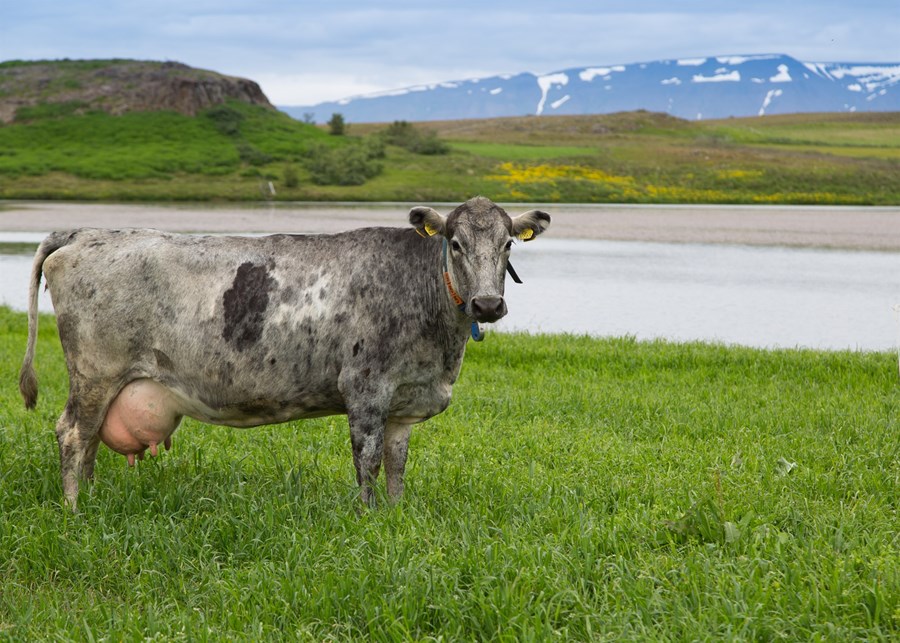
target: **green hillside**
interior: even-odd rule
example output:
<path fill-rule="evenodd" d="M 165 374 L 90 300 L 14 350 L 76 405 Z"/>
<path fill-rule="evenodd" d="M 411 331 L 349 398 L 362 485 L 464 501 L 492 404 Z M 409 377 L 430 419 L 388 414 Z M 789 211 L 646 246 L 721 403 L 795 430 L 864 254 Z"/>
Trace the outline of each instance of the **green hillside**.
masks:
<path fill-rule="evenodd" d="M 0 111 L 9 117 L 0 126 L 0 198 L 122 200 L 350 200 L 459 201 L 478 193 L 503 201 L 697 203 L 900 204 L 900 113 L 798 115 L 696 122 L 645 112 L 590 116 L 506 118 L 417 124 L 403 131 L 421 134 L 431 130 L 450 147 L 448 153 L 431 153 L 384 135 L 387 125 L 349 124 L 345 136 L 330 135 L 327 127 L 304 124 L 264 104 L 231 99 L 216 105 L 174 103 L 166 97 L 159 103 L 177 108 L 153 109 L 113 60 L 122 90 L 133 98 L 125 110 L 118 98 L 97 97 L 77 73 L 98 73 L 88 60 L 66 66 L 68 76 L 49 85 L 58 89 L 42 96 L 3 79 L 26 63 L 0 63 Z M 156 83 L 161 73 L 203 90 L 205 83 L 255 83 L 216 75 L 178 66 L 143 69 L 134 77 Z"/>

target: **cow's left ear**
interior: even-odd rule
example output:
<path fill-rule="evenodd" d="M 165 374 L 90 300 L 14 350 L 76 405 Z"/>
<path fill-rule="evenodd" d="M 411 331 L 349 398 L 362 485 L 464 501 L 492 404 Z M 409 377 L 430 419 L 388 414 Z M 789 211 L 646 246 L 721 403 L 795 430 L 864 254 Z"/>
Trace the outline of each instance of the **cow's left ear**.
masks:
<path fill-rule="evenodd" d="M 548 213 L 538 210 L 532 210 L 511 219 L 512 223 L 512 235 L 524 241 L 528 241 L 532 240 L 549 228 L 551 219 Z"/>
<path fill-rule="evenodd" d="M 433 236 L 439 234 L 444 234 L 446 225 L 446 218 L 432 208 L 423 206 L 419 206 L 411 209 L 409 215 L 409 221 L 421 236 Z"/>

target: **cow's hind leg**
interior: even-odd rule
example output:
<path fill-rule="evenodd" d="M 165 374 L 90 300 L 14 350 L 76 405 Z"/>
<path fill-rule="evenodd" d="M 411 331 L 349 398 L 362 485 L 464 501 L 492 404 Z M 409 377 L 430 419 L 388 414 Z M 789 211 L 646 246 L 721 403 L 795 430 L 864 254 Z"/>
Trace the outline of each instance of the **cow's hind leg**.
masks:
<path fill-rule="evenodd" d="M 93 482 L 94 478 L 94 471 L 100 440 L 99 432 L 90 442 L 85 452 L 82 473 L 82 478 L 89 482 Z"/>
<path fill-rule="evenodd" d="M 77 498 L 80 478 L 92 476 L 98 447 L 98 432 L 103 419 L 102 405 L 91 407 L 77 404 L 71 397 L 65 410 L 57 422 L 56 433 L 59 447 L 62 484 L 66 503 L 74 512 L 77 507 Z"/>
<path fill-rule="evenodd" d="M 408 451 L 408 446 L 412 425 L 400 423 L 389 420 L 386 426 L 383 447 L 383 454 L 387 491 L 388 496 L 391 501 L 397 501 L 402 494 L 404 483 L 403 479 Z"/>

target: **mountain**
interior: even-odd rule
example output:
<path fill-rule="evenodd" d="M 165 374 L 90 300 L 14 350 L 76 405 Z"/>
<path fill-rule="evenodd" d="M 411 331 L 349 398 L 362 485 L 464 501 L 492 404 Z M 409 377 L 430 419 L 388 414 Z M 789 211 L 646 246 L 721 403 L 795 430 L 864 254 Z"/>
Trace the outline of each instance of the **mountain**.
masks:
<path fill-rule="evenodd" d="M 642 109 L 661 112 L 688 119 L 702 119 L 804 112 L 900 111 L 900 63 L 834 63 L 802 62 L 784 54 L 738 55 L 666 60 L 633 64 L 573 68 L 541 75 L 523 73 L 417 86 L 307 106 L 283 106 L 278 108 L 299 119 L 311 114 L 318 123 L 327 120 L 334 113 L 341 113 L 348 122 L 426 121 L 509 116 L 564 114 L 599 114 Z"/>
<path fill-rule="evenodd" d="M 274 109 L 256 82 L 241 78 L 226 76 L 210 71 L 193 68 L 177 62 L 158 62 L 114 59 L 102 60 L 13 61 L 0 63 L 0 124 L 14 121 L 19 109 L 57 104 L 74 113 L 99 110 L 114 114 L 137 111 L 173 111 L 187 115 L 195 115 L 202 110 L 230 99 Z"/>

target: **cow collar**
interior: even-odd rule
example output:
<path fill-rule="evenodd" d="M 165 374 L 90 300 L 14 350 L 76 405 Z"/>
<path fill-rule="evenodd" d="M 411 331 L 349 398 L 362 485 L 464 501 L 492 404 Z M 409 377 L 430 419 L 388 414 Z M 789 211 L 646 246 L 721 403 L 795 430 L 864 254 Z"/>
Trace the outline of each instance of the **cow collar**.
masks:
<path fill-rule="evenodd" d="M 444 281 L 453 300 L 459 310 L 465 314 L 465 310 L 466 306 L 465 302 L 455 289 L 452 282 L 448 267 L 448 242 L 446 237 L 442 237 L 442 265 Z M 471 336 L 474 341 L 482 341 L 484 338 L 484 334 L 478 322 L 473 320 L 471 324 Z M 514 282 L 519 284 L 523 283 L 509 261 L 507 261 L 506 270 L 510 275 Z"/>
<path fill-rule="evenodd" d="M 446 237 L 442 237 L 442 262 L 443 278 L 451 297 L 459 310 L 465 314 L 466 304 L 463 299 L 454 288 L 448 266 L 448 242 Z M 471 323 L 471 336 L 474 341 L 479 342 L 484 339 L 484 335 L 479 323 L 474 320 Z"/>

